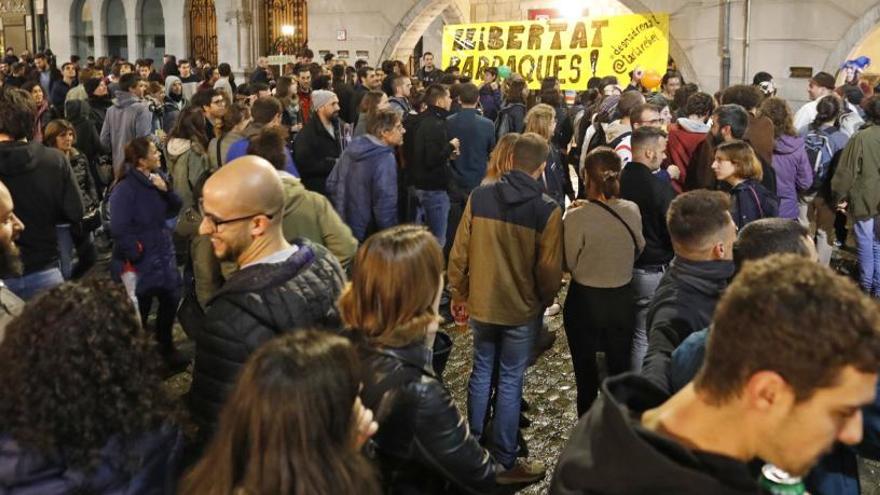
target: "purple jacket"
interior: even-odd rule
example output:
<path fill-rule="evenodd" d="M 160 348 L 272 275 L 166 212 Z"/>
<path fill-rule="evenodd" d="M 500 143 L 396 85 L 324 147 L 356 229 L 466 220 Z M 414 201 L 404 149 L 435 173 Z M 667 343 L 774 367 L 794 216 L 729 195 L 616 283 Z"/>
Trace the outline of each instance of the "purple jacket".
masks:
<path fill-rule="evenodd" d="M 813 177 L 813 171 L 806 152 L 803 138 L 793 136 L 783 135 L 775 141 L 772 159 L 772 165 L 776 174 L 777 194 L 779 201 L 779 217 L 793 219 L 798 219 L 798 194 L 804 192 L 812 185 Z"/>

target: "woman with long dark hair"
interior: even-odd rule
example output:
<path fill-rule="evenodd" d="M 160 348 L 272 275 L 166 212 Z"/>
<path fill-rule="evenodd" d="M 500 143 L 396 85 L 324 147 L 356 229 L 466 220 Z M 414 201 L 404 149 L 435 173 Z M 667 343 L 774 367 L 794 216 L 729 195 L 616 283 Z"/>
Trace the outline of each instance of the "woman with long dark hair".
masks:
<path fill-rule="evenodd" d="M 585 204 L 570 211 L 564 218 L 564 250 L 566 269 L 572 274 L 572 281 L 564 304 L 563 319 L 574 367 L 577 390 L 577 411 L 581 416 L 590 408 L 599 391 L 599 377 L 596 359 L 597 351 L 604 348 L 609 377 L 630 370 L 632 341 L 635 324 L 635 294 L 631 284 L 633 264 L 645 245 L 638 206 L 634 203 L 620 198 L 620 183 L 621 159 L 611 148 L 602 147 L 588 153 L 582 174 L 587 190 L 587 200 Z"/>
<path fill-rule="evenodd" d="M 43 142 L 43 130 L 52 117 L 47 96 L 44 93 L 39 81 L 29 81 L 22 86 L 22 89 L 30 94 L 34 103 L 36 108 L 33 135 L 32 141 L 39 142 Z"/>
<path fill-rule="evenodd" d="M 185 365 L 187 361 L 175 349 L 172 337 L 172 330 L 180 294 L 181 279 L 177 269 L 175 250 L 167 220 L 176 216 L 181 206 L 181 199 L 169 185 L 169 179 L 160 169 L 160 152 L 148 137 L 133 139 L 125 148 L 125 165 L 110 193 L 110 228 L 114 243 L 111 271 L 118 280 L 124 271 L 134 269 L 137 276 L 136 295 L 143 325 L 147 327 L 147 322 L 154 300 L 158 300 L 158 309 L 155 327 L 159 350 L 169 367 L 176 370 Z"/>
<path fill-rule="evenodd" d="M 192 274 L 196 296 L 203 308 L 223 283 L 218 262 L 214 257 L 209 236 L 199 235 L 198 229 L 202 219 L 199 208 L 202 187 L 213 170 L 207 153 L 208 141 L 204 133 L 205 125 L 205 118 L 200 108 L 188 107 L 182 111 L 176 125 L 169 136 L 166 157 L 167 170 L 172 179 L 175 193 L 180 197 L 182 204 L 174 230 L 177 251 L 183 259 L 191 260 Z"/>
<path fill-rule="evenodd" d="M 304 330 L 280 337 L 263 345 L 250 357 L 220 417 L 219 428 L 202 459 L 181 482 L 180 495 L 278 494 L 291 495 L 332 494 L 345 495 L 377 495 L 379 491 L 375 471 L 360 450 L 367 436 L 375 432 L 375 424 L 363 430 L 361 423 L 371 424 L 371 414 L 366 413 L 358 397 L 361 377 L 360 363 L 356 351 L 347 339 L 321 331 Z"/>
<path fill-rule="evenodd" d="M 99 276 L 82 282 L 64 284 L 48 291 L 28 304 L 21 315 L 8 325 L 0 350 L 4 366 L 0 379 L 0 483 L 14 493 L 55 494 L 84 493 L 173 493 L 182 445 L 182 436 L 171 420 L 174 415 L 173 404 L 166 395 L 149 336 L 144 331 L 124 287 Z"/>
<path fill-rule="evenodd" d="M 380 232 L 368 238 L 358 252 L 353 268 L 351 281 L 340 298 L 338 305 L 343 322 L 353 335 L 362 342 L 360 354 L 367 370 L 362 395 L 365 406 L 377 412 L 379 430 L 375 438 L 384 487 L 387 493 L 489 493 L 498 488 L 497 473 L 504 470 L 469 431 L 466 420 L 462 418 L 448 390 L 438 378 L 440 371 L 432 361 L 432 351 L 440 320 L 438 310 L 443 281 L 444 264 L 442 251 L 434 236 L 423 226 L 401 225 Z"/>
<path fill-rule="evenodd" d="M 304 120 L 298 97 L 298 85 L 295 79 L 290 76 L 282 76 L 278 81 L 275 92 L 275 95 L 282 104 L 282 124 L 288 128 L 292 139 L 302 128 Z"/>
<path fill-rule="evenodd" d="M 817 104 L 817 114 L 815 119 L 802 134 L 809 149 L 818 150 L 808 154 L 811 158 L 815 156 L 819 164 L 818 173 L 814 174 L 813 186 L 808 190 L 811 194 L 803 198 L 800 207 L 800 219 L 816 223 L 815 241 L 820 264 L 829 265 L 833 248 L 830 240 L 835 231 L 835 224 L 843 223 L 845 232 L 846 218 L 845 213 L 839 212 L 832 206 L 830 185 L 833 172 L 842 151 L 849 141 L 849 137 L 841 128 L 840 119 L 845 109 L 845 102 L 835 94 L 822 97 Z M 842 246 L 846 240 L 838 239 Z"/>

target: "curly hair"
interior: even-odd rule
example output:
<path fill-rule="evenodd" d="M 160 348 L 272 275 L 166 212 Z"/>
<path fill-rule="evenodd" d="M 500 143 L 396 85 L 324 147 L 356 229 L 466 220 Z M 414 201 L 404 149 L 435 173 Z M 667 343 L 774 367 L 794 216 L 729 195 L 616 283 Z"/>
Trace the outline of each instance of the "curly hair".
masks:
<path fill-rule="evenodd" d="M 158 428 L 172 413 L 171 402 L 164 392 L 158 367 L 160 361 L 149 336 L 141 327 L 140 320 L 123 286 L 106 278 L 97 278 L 86 281 L 64 284 L 48 291 L 28 304 L 22 314 L 7 327 L 6 335 L 0 347 L 0 358 L 4 364 L 4 373 L 0 374 L 0 431 L 9 434 L 25 448 L 46 455 L 60 454 L 67 464 L 76 468 L 87 468 L 96 466 L 102 448 L 114 437 L 126 442 Z"/>
<path fill-rule="evenodd" d="M 759 110 L 759 114 L 768 118 L 773 122 L 774 128 L 774 138 L 778 138 L 784 135 L 793 136 L 797 136 L 797 132 L 794 127 L 793 122 L 793 114 L 787 102 L 783 99 L 776 97 L 771 97 L 764 100 L 761 104 Z"/>

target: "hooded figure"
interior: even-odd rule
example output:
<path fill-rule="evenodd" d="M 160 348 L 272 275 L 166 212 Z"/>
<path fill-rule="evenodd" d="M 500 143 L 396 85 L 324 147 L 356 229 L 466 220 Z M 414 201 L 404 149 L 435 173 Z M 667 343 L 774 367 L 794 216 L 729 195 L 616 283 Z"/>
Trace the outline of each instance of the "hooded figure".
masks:
<path fill-rule="evenodd" d="M 183 85 L 180 78 L 174 75 L 166 76 L 165 83 L 165 89 L 166 97 L 164 101 L 163 110 L 162 128 L 166 133 L 170 133 L 177 121 L 179 115 L 186 103 L 183 93 Z"/>

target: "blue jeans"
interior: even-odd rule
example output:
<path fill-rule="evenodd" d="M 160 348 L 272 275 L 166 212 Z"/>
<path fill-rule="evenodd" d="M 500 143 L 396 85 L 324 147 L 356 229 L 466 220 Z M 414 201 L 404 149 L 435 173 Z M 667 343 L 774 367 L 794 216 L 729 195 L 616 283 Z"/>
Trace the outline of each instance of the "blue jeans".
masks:
<path fill-rule="evenodd" d="M 415 191 L 419 202 L 418 222 L 425 225 L 437 239 L 442 249 L 445 245 L 447 227 L 450 208 L 450 200 L 448 194 L 445 190 L 424 190 L 416 189 Z"/>
<path fill-rule="evenodd" d="M 26 301 L 30 299 L 42 291 L 50 289 L 63 283 L 64 281 L 60 268 L 54 267 L 52 268 L 32 273 L 16 278 L 8 278 L 3 280 L 9 289 L 19 297 Z"/>
<path fill-rule="evenodd" d="M 56 229 L 57 241 L 59 252 L 60 269 L 64 280 L 70 280 L 72 274 L 73 268 L 74 250 L 75 248 L 70 224 L 63 224 L 61 225 L 56 225 Z"/>
<path fill-rule="evenodd" d="M 854 231 L 856 239 L 857 256 L 860 268 L 860 284 L 864 291 L 874 296 L 880 296 L 880 242 L 875 231 L 875 217 L 864 220 L 854 222 Z"/>
<path fill-rule="evenodd" d="M 632 372 L 641 372 L 644 359 L 648 349 L 647 328 L 647 317 L 650 304 L 658 285 L 666 270 L 648 270 L 641 268 L 633 268 L 632 286 L 635 293 L 636 313 L 631 356 L 632 362 Z"/>
<path fill-rule="evenodd" d="M 492 443 L 496 459 L 506 468 L 513 467 L 518 450 L 517 441 L 524 375 L 531 353 L 533 345 L 542 317 L 538 316 L 534 320 L 519 326 L 509 326 L 481 323 L 471 319 L 470 323 L 474 337 L 474 360 L 468 387 L 468 410 L 470 429 L 478 439 L 482 434 L 485 421 L 488 410 L 493 369 L 497 353 L 499 357 L 499 370 L 492 435 Z"/>

